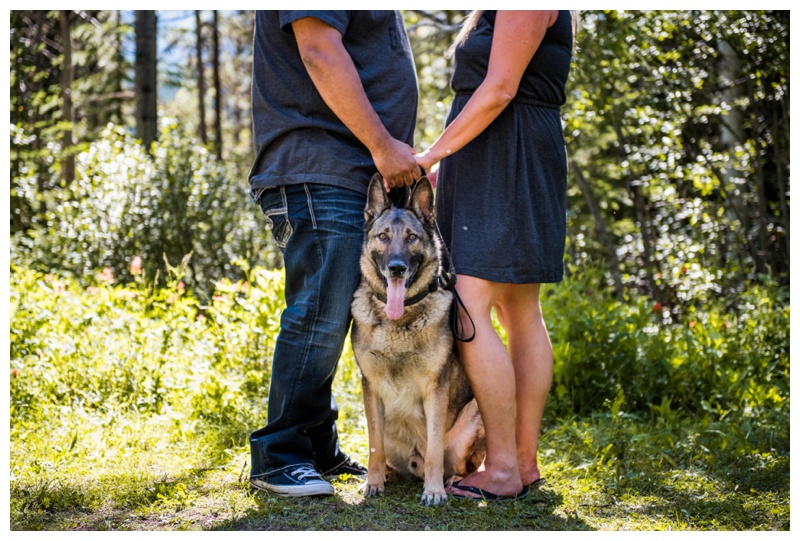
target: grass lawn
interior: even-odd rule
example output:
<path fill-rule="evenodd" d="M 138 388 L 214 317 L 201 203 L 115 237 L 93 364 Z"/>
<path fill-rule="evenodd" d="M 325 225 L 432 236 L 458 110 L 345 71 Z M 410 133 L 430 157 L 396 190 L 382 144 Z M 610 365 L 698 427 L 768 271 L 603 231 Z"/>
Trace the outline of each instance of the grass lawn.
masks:
<path fill-rule="evenodd" d="M 183 441 L 175 441 L 174 419 L 166 417 L 155 419 L 98 419 L 69 451 L 70 442 L 27 436 L 23 442 L 12 442 L 12 471 L 26 471 L 12 478 L 12 530 L 541 530 L 785 530 L 789 528 L 789 457 L 750 456 L 724 462 L 708 455 L 682 467 L 671 466 L 668 452 L 658 462 L 632 448 L 630 457 L 601 463 L 592 445 L 582 440 L 609 431 L 608 418 L 577 420 L 555 425 L 543 436 L 541 457 L 548 484 L 517 502 L 484 502 L 450 499 L 443 507 L 431 508 L 420 505 L 421 481 L 400 479 L 388 484 L 384 496 L 365 499 L 355 478 L 335 482 L 336 496 L 288 499 L 253 491 L 248 486 L 249 450 L 240 444 L 214 453 L 215 435 L 186 432 Z M 363 426 L 358 421 L 343 423 L 344 445 L 360 460 L 367 460 Z M 656 443 L 644 435 L 653 427 L 632 422 L 626 428 L 639 435 L 634 444 L 646 448 Z M 113 438 L 100 434 L 110 428 L 120 436 Z M 687 436 L 697 428 L 684 424 Z"/>

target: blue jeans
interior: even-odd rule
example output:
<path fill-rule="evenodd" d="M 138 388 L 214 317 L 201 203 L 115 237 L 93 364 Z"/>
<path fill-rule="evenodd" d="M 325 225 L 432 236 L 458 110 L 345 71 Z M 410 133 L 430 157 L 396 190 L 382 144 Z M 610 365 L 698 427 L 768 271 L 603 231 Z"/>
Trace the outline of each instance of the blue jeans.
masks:
<path fill-rule="evenodd" d="M 258 200 L 278 245 L 284 255 L 286 308 L 283 313 L 274 353 L 268 401 L 267 425 L 250 435 L 251 459 L 251 478 L 261 478 L 299 464 L 314 464 L 322 473 L 342 462 L 335 423 L 339 413 L 330 388 L 351 322 L 350 305 L 360 277 L 359 260 L 363 236 L 364 210 L 367 196 L 351 190 L 320 184 L 296 184 L 269 188 L 263 191 Z"/>

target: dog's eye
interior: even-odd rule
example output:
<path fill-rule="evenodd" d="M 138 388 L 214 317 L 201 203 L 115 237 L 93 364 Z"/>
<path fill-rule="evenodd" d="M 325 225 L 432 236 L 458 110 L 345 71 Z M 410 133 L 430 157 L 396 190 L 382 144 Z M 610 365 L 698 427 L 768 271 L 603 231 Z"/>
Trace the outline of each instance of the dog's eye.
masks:
<path fill-rule="evenodd" d="M 416 234 L 410 233 L 407 238 L 407 242 L 411 243 L 416 241 L 418 238 L 418 236 Z"/>
<path fill-rule="evenodd" d="M 377 236 L 380 240 L 385 242 L 389 240 L 389 238 L 387 234 L 385 233 L 381 233 Z"/>

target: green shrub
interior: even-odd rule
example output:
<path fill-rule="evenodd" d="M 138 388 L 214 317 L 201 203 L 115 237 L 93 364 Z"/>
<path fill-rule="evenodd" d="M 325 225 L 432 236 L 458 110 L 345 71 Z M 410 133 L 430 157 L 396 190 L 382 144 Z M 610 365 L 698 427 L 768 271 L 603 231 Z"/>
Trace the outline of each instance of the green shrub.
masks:
<path fill-rule="evenodd" d="M 251 273 L 252 283 L 221 281 L 209 305 L 200 304 L 173 275 L 165 288 L 153 288 L 140 278 L 125 286 L 113 284 L 108 275 L 98 274 L 96 283 L 85 288 L 73 279 L 12 267 L 10 360 L 11 364 L 11 403 L 13 423 L 38 422 L 62 408 L 85 411 L 133 411 L 144 415 L 173 414 L 214 424 L 252 424 L 251 409 L 265 403 L 271 357 L 282 305 L 282 280 L 276 272 L 261 270 Z"/>
<path fill-rule="evenodd" d="M 647 412 L 651 406 L 669 402 L 675 408 L 698 412 L 713 411 L 719 418 L 732 410 L 751 418 L 763 414 L 774 408 L 788 408 L 789 369 L 789 306 L 785 291 L 773 286 L 753 286 L 735 301 L 737 309 L 727 308 L 723 299 L 705 309 L 692 308 L 680 322 L 670 322 L 659 305 L 643 297 L 616 299 L 603 287 L 601 270 L 586 267 L 560 284 L 546 288 L 543 307 L 554 349 L 553 407 L 560 413 L 585 413 L 602 409 L 606 401 L 613 400 L 620 389 L 624 392 L 628 411 Z"/>
<path fill-rule="evenodd" d="M 88 277 L 97 269 L 107 267 L 122 281 L 131 280 L 130 264 L 135 255 L 142 258 L 145 272 L 151 277 L 158 270 L 165 273 L 164 259 L 175 262 L 192 253 L 185 277 L 187 285 L 207 295 L 209 284 L 224 277 L 241 277 L 241 272 L 230 262 L 239 259 L 270 267 L 279 266 L 280 258 L 255 205 L 247 193 L 247 181 L 236 165 L 220 161 L 181 132 L 176 120 L 162 120 L 159 137 L 150 154 L 124 129 L 109 124 L 98 139 L 76 157 L 76 178 L 70 185 L 49 194 L 47 223 L 25 235 L 18 234 L 11 257 L 44 270 L 57 269 Z"/>

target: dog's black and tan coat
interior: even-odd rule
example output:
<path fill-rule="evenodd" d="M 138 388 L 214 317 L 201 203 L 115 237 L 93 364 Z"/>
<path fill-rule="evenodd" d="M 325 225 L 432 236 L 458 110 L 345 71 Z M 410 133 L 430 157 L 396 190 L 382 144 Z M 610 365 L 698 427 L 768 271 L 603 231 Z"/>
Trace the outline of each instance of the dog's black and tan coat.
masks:
<path fill-rule="evenodd" d="M 402 475 L 414 475 L 424 480 L 422 502 L 428 505 L 446 501 L 445 480 L 454 476 L 464 476 L 478 468 L 485 455 L 485 435 L 480 415 L 469 384 L 459 362 L 448 322 L 453 293 L 434 286 L 440 270 L 442 246 L 435 233 L 433 190 L 427 178 L 423 177 L 413 189 L 407 208 L 395 208 L 387 196 L 380 176 L 376 175 L 370 183 L 365 214 L 365 235 L 360 264 L 362 279 L 352 302 L 353 326 L 351 336 L 356 359 L 361 371 L 370 449 L 365 493 L 369 496 L 383 492 L 388 467 Z"/>

